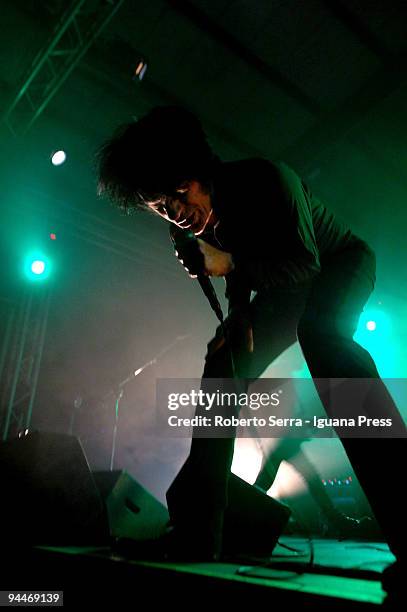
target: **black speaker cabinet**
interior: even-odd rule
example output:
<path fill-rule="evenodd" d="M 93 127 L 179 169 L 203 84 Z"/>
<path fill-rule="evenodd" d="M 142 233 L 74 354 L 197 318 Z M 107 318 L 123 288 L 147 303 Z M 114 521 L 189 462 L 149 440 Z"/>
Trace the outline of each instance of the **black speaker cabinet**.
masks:
<path fill-rule="evenodd" d="M 48 433 L 32 433 L 0 444 L 0 480 L 3 497 L 0 507 L 0 517 L 3 534 L 8 543 L 51 545 L 88 545 L 101 544 L 108 541 L 108 523 L 103 501 L 94 481 L 81 445 L 78 439 L 67 435 Z"/>
<path fill-rule="evenodd" d="M 95 481 L 106 503 L 109 520 L 110 532 L 113 537 L 122 537 L 137 540 L 141 540 L 158 537 L 164 532 L 169 520 L 168 512 L 165 506 L 161 503 L 125 471 L 117 471 L 107 472 L 93 472 Z"/>
<path fill-rule="evenodd" d="M 229 477 L 228 488 L 228 504 L 225 511 L 223 527 L 223 553 L 227 555 L 244 554 L 263 557 L 271 555 L 279 537 L 287 523 L 291 512 L 288 507 L 275 500 L 259 489 L 231 473 Z M 196 474 L 191 460 L 187 459 L 167 493 L 167 500 L 171 516 L 176 521 L 182 521 L 184 517 L 196 516 L 196 529 L 199 530 L 200 521 L 205 522 L 206 513 L 210 511 L 213 502 L 207 500 L 203 493 L 200 498 L 196 493 L 199 488 L 199 478 Z"/>
<path fill-rule="evenodd" d="M 225 554 L 234 554 L 241 553 L 250 555 L 265 556 L 270 555 L 287 523 L 291 513 L 290 509 L 285 505 L 275 500 L 259 489 L 231 473 L 229 481 L 228 498 L 228 506 L 225 513 L 223 540 L 223 550 Z"/>
<path fill-rule="evenodd" d="M 231 473 L 228 493 L 229 503 L 225 513 L 223 540 L 223 553 L 227 555 L 244 554 L 262 556 L 271 555 L 276 543 L 288 520 L 291 513 L 288 507 L 269 497 L 265 493 Z M 140 540 L 159 537 L 164 532 L 169 520 L 168 510 L 154 497 L 125 471 L 114 471 L 112 472 L 93 472 L 94 479 L 105 501 L 109 518 L 111 536 Z M 206 500 L 201 500 L 203 508 Z"/>

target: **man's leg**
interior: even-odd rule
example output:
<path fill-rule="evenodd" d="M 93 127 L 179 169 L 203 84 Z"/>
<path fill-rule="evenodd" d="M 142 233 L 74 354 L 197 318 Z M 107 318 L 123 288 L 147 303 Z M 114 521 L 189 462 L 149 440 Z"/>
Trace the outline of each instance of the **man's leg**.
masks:
<path fill-rule="evenodd" d="M 269 490 L 273 484 L 277 475 L 278 470 L 282 461 L 286 461 L 293 464 L 292 459 L 294 457 L 300 452 L 301 446 L 304 440 L 301 438 L 289 438 L 280 440 L 278 446 L 266 455 L 266 453 L 263 457 L 262 465 L 254 484 L 265 491 Z"/>
<path fill-rule="evenodd" d="M 371 396 L 359 412 L 372 410 L 370 416 L 376 416 L 379 410 L 383 416 L 389 416 L 403 428 L 403 421 L 389 393 L 379 378 L 378 371 L 370 354 L 353 340 L 359 317 L 373 287 L 374 281 L 374 255 L 365 249 L 348 253 L 344 253 L 326 268 L 317 280 L 309 297 L 308 303 L 298 328 L 298 338 L 309 368 L 314 379 L 321 379 L 317 385 L 317 389 L 328 413 L 331 407 L 324 392 L 324 378 L 346 378 L 375 379 L 375 396 Z M 400 558 L 406 556 L 406 527 L 401 498 L 396 494 L 399 490 L 399 462 L 405 449 L 405 440 L 401 438 L 342 438 L 342 442 L 352 465 L 394 554 Z M 379 474 L 384 475 L 378 484 Z"/>
<path fill-rule="evenodd" d="M 221 544 L 223 513 L 227 503 L 227 487 L 233 457 L 234 441 L 233 434 L 228 438 L 200 438 L 198 430 L 194 430 L 190 455 L 168 491 L 167 498 L 171 519 L 182 538 L 188 540 L 190 544 L 204 549 L 209 546 L 212 550 L 219 552 Z M 240 367 L 239 371 L 248 378 L 257 378 L 278 355 L 296 341 L 296 329 L 299 317 L 304 307 L 305 295 L 274 296 L 272 304 L 267 296 L 256 296 L 251 304 L 251 315 L 253 328 L 254 350 L 249 364 L 245 358 L 239 363 L 239 355 L 235 356 L 238 367 L 244 362 L 244 368 Z M 228 346 L 224 345 L 213 354 L 207 354 L 201 388 L 205 390 L 211 379 L 218 378 L 221 390 L 231 391 L 233 374 Z M 237 414 L 235 407 L 231 407 L 231 414 Z"/>
<path fill-rule="evenodd" d="M 266 492 L 270 489 L 274 482 L 277 475 L 278 470 L 283 459 L 279 456 L 274 453 L 269 453 L 271 454 L 264 458 L 261 468 L 255 480 L 254 484 L 261 489 Z"/>
<path fill-rule="evenodd" d="M 301 447 L 295 456 L 290 459 L 291 464 L 302 477 L 307 484 L 310 494 L 319 508 L 323 513 L 330 526 L 336 533 L 338 537 L 348 535 L 352 533 L 357 536 L 358 535 L 359 521 L 347 516 L 338 510 L 335 506 L 327 492 L 327 488 L 323 484 L 319 473 L 313 463 L 307 456 Z"/>

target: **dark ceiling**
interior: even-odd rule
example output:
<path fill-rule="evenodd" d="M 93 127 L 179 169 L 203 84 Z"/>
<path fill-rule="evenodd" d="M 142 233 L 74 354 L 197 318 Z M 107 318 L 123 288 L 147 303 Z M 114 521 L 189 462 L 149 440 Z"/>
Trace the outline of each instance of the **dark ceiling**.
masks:
<path fill-rule="evenodd" d="M 148 214 L 123 219 L 108 203 L 96 198 L 93 153 L 119 124 L 140 116 L 157 104 L 182 104 L 200 116 L 214 149 L 225 159 L 258 156 L 281 159 L 293 166 L 311 185 L 321 198 L 375 248 L 378 258 L 378 281 L 375 300 L 390 304 L 398 323 L 400 356 L 405 350 L 407 335 L 405 270 L 407 266 L 406 232 L 407 224 L 407 3 L 403 0 L 172 0 L 124 1 L 118 10 L 27 133 L 20 133 L 28 110 L 17 107 L 12 117 L 16 135 L 2 122 L 1 133 L 2 220 L 1 228 L 4 279 L 14 269 L 12 262 L 35 236 L 56 230 L 65 273 L 56 284 L 44 364 L 49 376 L 38 397 L 57 397 L 68 404 L 81 388 L 100 396 L 138 364 L 144 363 L 181 333 L 193 334 L 193 343 L 185 345 L 177 363 L 167 363 L 166 375 L 177 376 L 177 367 L 190 376 L 200 373 L 204 342 L 215 322 L 205 303 L 172 255 L 165 226 Z M 70 4 L 61 0 L 3 0 L 1 8 L 0 81 L 1 110 L 4 115 L 19 91 L 39 50 L 45 45 Z M 100 10 L 116 2 L 82 0 L 82 14 L 91 24 Z M 58 146 L 68 150 L 68 162 L 59 168 L 51 167 L 48 154 Z M 148 70 L 142 82 L 132 79 L 140 57 L 148 61 Z M 4 284 L 0 297 L 9 298 L 10 284 Z M 255 210 L 256 202 L 248 202 L 248 209 Z"/>
<path fill-rule="evenodd" d="M 92 153 L 117 124 L 141 115 L 155 104 L 179 103 L 196 112 L 202 120 L 213 145 L 222 156 L 229 159 L 256 155 L 284 159 L 312 182 L 340 213 L 369 233 L 367 237 L 380 242 L 380 235 L 365 217 L 397 210 L 397 231 L 406 193 L 405 167 L 407 163 L 405 110 L 407 50 L 407 4 L 403 1 L 356 0 L 208 1 L 154 0 L 139 2 L 126 0 L 51 101 L 25 139 L 48 144 L 45 134 L 62 134 L 82 162 L 83 172 L 75 178 L 75 184 L 93 190 L 86 168 Z M 5 110 L 18 91 L 37 52 L 46 42 L 69 3 L 60 1 L 5 0 L 2 4 L 1 72 L 0 77 L 2 106 Z M 148 70 L 142 83 L 131 79 L 139 57 L 147 58 Z M 107 2 L 84 1 L 82 12 L 91 16 Z M 20 118 L 16 111 L 13 119 L 18 125 Z"/>

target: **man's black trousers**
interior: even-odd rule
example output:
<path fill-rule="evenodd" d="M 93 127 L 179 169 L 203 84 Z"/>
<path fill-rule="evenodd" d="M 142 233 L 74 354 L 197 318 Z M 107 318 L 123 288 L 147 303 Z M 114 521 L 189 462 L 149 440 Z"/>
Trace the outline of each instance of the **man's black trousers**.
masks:
<path fill-rule="evenodd" d="M 313 379 L 348 378 L 379 379 L 378 371 L 370 354 L 353 340 L 361 312 L 375 284 L 375 255 L 363 242 L 323 260 L 321 272 L 308 290 L 290 291 L 277 290 L 257 294 L 250 304 L 254 341 L 254 351 L 249 362 L 236 356 L 240 377 L 257 378 L 281 352 L 298 340 Z M 204 549 L 219 550 L 221 542 L 223 511 L 227 503 L 227 485 L 233 456 L 234 438 L 202 438 L 194 436 L 189 457 L 167 493 L 169 511 L 176 530 L 194 546 Z M 404 556 L 406 549 L 406 525 L 400 489 L 400 461 L 405 442 L 403 438 L 349 438 L 341 438 L 345 450 L 392 550 L 399 557 Z M 206 359 L 202 382 L 203 391 L 206 379 L 232 377 L 230 354 L 225 345 Z M 399 413 L 383 383 L 379 382 L 380 394 L 367 408 L 376 417 L 379 403 L 380 411 L 404 427 Z M 330 410 L 321 381 L 317 389 L 328 415 Z"/>

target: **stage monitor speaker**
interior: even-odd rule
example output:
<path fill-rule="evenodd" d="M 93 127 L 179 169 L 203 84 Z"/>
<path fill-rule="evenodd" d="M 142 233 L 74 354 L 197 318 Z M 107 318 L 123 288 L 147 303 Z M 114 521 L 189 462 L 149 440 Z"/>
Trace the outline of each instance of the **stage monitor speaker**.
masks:
<path fill-rule="evenodd" d="M 52 545 L 97 545 L 107 542 L 109 537 L 107 516 L 102 499 L 93 479 L 82 447 L 78 439 L 68 435 L 48 433 L 31 433 L 23 437 L 0 443 L 0 480 L 3 498 L 0 508 L 0 516 L 2 532 L 9 543 Z"/>
<path fill-rule="evenodd" d="M 105 501 L 108 513 L 111 536 L 141 540 L 159 537 L 165 530 L 169 520 L 168 512 L 165 506 L 161 503 L 125 471 L 117 471 L 107 472 L 93 472 L 95 481 Z"/>
<path fill-rule="evenodd" d="M 223 539 L 223 551 L 226 555 L 239 553 L 250 555 L 265 556 L 270 555 L 287 523 L 291 514 L 290 508 L 270 497 L 260 489 L 248 483 L 232 473 L 229 480 L 228 497 L 228 506 L 225 512 Z"/>
<path fill-rule="evenodd" d="M 228 555 L 239 554 L 265 557 L 272 554 L 274 548 L 289 519 L 291 512 L 288 507 L 268 496 L 265 492 L 243 480 L 231 472 L 228 482 L 228 501 L 224 516 L 223 529 L 223 554 Z M 198 530 L 200 522 L 204 523 L 207 514 L 213 506 L 212 500 L 198 495 L 193 496 L 193 491 L 197 492 L 199 485 L 199 478 L 196 474 L 190 457 L 184 464 L 167 493 L 167 500 L 172 518 L 181 522 L 185 516 L 188 521 L 191 516 L 196 516 L 196 524 Z"/>
<path fill-rule="evenodd" d="M 291 512 L 289 508 L 268 496 L 259 489 L 249 484 L 232 473 L 229 482 L 228 498 L 229 502 L 225 514 L 223 540 L 223 553 L 227 555 L 244 554 L 262 556 L 271 555 L 277 541 L 288 521 Z M 111 536 L 140 540 L 159 537 L 164 532 L 169 521 L 168 510 L 154 497 L 125 471 L 114 471 L 112 472 L 93 472 L 94 479 L 106 503 L 109 520 Z"/>

